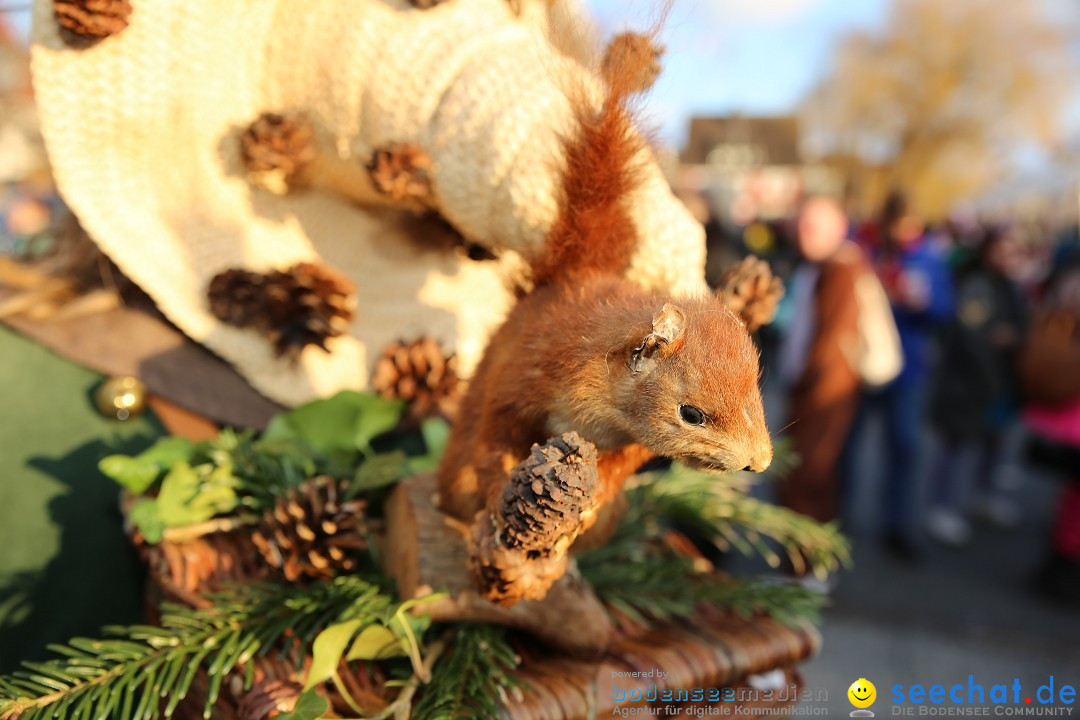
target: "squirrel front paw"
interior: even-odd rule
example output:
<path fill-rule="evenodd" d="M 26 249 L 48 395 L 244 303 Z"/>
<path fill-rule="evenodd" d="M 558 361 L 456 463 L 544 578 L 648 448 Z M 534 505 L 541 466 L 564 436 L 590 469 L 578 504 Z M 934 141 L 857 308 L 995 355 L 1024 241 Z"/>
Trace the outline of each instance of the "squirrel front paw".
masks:
<path fill-rule="evenodd" d="M 533 447 L 529 457 L 515 468 L 495 508 L 481 511 L 474 522 L 468 543 L 469 563 L 482 595 L 490 601 L 507 606 L 522 600 L 539 600 L 566 571 L 570 546 L 578 536 L 593 524 L 599 504 L 600 486 L 597 470 L 597 453 L 595 447 L 572 431 Z"/>
<path fill-rule="evenodd" d="M 749 331 L 753 332 L 772 321 L 775 315 L 777 307 L 785 292 L 781 279 L 773 274 L 769 265 L 765 260 L 752 256 L 748 256 L 721 276 L 717 294 L 726 307 L 739 316 Z"/>

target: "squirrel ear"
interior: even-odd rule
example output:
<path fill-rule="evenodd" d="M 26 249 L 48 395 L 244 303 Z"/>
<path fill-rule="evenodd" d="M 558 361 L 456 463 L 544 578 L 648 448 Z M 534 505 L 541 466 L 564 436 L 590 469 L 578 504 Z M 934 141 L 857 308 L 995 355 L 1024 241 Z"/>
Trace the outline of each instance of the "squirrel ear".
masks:
<path fill-rule="evenodd" d="M 652 318 L 652 329 L 632 351 L 628 360 L 628 366 L 635 375 L 653 368 L 661 358 L 671 355 L 681 347 L 685 335 L 686 316 L 684 311 L 676 305 L 668 303 Z"/>

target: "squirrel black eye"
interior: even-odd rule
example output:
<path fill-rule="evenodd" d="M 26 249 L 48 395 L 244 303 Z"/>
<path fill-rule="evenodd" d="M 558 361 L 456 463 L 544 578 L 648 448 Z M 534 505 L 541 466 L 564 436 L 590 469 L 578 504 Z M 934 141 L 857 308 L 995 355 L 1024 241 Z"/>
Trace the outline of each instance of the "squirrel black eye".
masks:
<path fill-rule="evenodd" d="M 683 421 L 691 425 L 703 425 L 705 422 L 705 415 L 699 408 L 688 405 L 681 405 L 679 408 L 679 414 Z"/>

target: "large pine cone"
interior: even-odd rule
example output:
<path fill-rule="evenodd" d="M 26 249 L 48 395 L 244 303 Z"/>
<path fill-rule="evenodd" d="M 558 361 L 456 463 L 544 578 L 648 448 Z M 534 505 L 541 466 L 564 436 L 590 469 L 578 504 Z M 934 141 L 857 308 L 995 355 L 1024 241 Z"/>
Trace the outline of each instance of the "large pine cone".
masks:
<path fill-rule="evenodd" d="M 552 585 L 565 573 L 569 561 L 568 550 L 573 541 L 595 521 L 600 486 L 597 469 L 597 452 L 592 444 L 571 432 L 533 446 L 530 456 L 514 470 L 494 512 L 479 512 L 468 540 L 469 564 L 481 593 L 487 600 L 509 607 L 520 600 L 542 600 Z"/>
<path fill-rule="evenodd" d="M 79 46 L 90 44 L 120 32 L 128 26 L 128 20 L 133 8 L 128 0 L 54 0 L 54 14 L 64 41 L 72 45 Z"/>
<path fill-rule="evenodd" d="M 449 420 L 455 416 L 463 385 L 456 374 L 456 356 L 446 353 L 434 338 L 424 337 L 412 342 L 402 341 L 391 345 L 384 350 L 376 363 L 372 378 L 372 387 L 381 396 L 390 399 L 401 400 L 407 402 L 407 410 L 404 418 L 405 424 L 415 426 L 429 417 L 438 416 Z"/>
<path fill-rule="evenodd" d="M 315 345 L 326 351 L 326 340 L 344 334 L 347 330 L 355 309 L 354 287 L 342 276 L 316 263 L 299 263 L 283 271 L 275 270 L 268 273 L 258 273 L 236 269 L 224 271 L 213 278 L 208 291 L 211 312 L 221 321 L 237 326 L 260 330 L 274 345 L 277 355 L 296 356 L 306 345 Z"/>
<path fill-rule="evenodd" d="M 270 510 L 265 513 L 251 539 L 269 565 L 280 571 L 288 581 L 293 582 L 303 579 L 327 580 L 342 572 L 356 568 L 355 551 L 367 547 L 363 524 L 364 501 L 359 500 L 345 501 L 343 495 L 344 483 L 326 475 L 308 481 L 299 487 L 292 489 Z"/>
<path fill-rule="evenodd" d="M 534 445 L 528 458 L 515 468 L 501 499 L 500 512 L 503 524 L 503 542 L 507 547 L 542 552 L 553 550 L 561 539 L 580 532 L 587 516 L 591 516 L 597 506 L 595 498 L 599 490 L 596 448 L 575 433 L 567 433 L 540 445 Z"/>
<path fill-rule="evenodd" d="M 785 293 L 782 281 L 772 273 L 770 266 L 765 260 L 749 255 L 722 275 L 717 293 L 722 302 L 743 321 L 749 331 L 753 332 L 772 321 L 779 303 Z"/>

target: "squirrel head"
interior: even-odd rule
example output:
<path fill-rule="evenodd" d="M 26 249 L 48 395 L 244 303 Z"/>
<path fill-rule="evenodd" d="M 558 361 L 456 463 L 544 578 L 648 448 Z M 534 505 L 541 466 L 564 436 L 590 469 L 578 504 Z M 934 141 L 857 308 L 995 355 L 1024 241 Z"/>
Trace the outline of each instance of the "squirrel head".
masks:
<path fill-rule="evenodd" d="M 682 300 L 679 305 L 665 303 L 652 318 L 651 327 L 633 332 L 625 348 L 625 369 L 610 374 L 615 402 L 635 439 L 653 452 L 681 461 L 695 468 L 714 471 L 765 470 L 772 461 L 772 442 L 766 423 L 759 386 L 759 355 L 743 323 L 714 296 Z"/>

